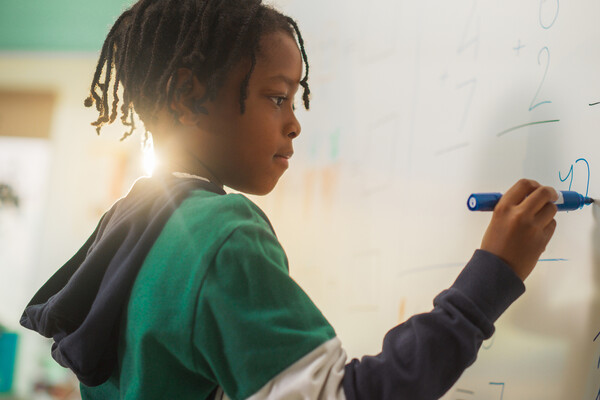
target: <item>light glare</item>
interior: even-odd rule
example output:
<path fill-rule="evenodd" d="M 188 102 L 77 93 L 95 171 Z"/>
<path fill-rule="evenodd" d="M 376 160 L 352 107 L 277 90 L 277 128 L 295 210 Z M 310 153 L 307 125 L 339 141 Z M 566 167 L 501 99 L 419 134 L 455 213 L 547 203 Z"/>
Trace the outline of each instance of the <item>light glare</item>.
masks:
<path fill-rule="evenodd" d="M 147 176 L 152 176 L 154 170 L 156 165 L 156 159 L 155 155 L 152 135 L 148 132 L 148 138 L 144 140 L 142 144 L 143 162 L 143 169 Z"/>

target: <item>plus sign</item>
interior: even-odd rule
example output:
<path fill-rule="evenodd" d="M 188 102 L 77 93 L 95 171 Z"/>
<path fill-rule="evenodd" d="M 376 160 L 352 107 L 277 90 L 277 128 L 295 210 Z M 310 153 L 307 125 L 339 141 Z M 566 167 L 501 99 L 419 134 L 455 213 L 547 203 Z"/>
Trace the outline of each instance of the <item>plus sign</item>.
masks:
<path fill-rule="evenodd" d="M 512 49 L 515 50 L 517 54 L 518 57 L 520 54 L 520 49 L 524 48 L 525 46 L 526 45 L 521 45 L 521 42 L 519 38 L 518 45 Z"/>
<path fill-rule="evenodd" d="M 445 84 L 447 79 L 448 79 L 448 72 L 446 71 L 440 78 L 440 79 L 442 82 L 442 84 Z"/>

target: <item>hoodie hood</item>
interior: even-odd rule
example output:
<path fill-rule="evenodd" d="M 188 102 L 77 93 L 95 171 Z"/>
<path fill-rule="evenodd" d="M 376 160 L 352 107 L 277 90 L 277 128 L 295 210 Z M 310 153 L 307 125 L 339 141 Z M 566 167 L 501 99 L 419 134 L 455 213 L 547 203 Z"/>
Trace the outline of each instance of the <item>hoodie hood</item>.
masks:
<path fill-rule="evenodd" d="M 117 201 L 102 217 L 96 229 L 79 251 L 50 278 L 38 291 L 27 306 L 20 320 L 21 325 L 55 341 L 52 346 L 52 356 L 59 364 L 72 370 L 85 386 L 96 386 L 102 384 L 110 377 L 118 362 L 118 349 L 119 327 L 133 284 L 146 256 L 173 212 L 193 190 L 202 189 L 225 195 L 223 189 L 211 183 L 195 178 L 177 178 L 170 175 L 160 175 L 152 178 L 139 178 L 125 197 Z"/>

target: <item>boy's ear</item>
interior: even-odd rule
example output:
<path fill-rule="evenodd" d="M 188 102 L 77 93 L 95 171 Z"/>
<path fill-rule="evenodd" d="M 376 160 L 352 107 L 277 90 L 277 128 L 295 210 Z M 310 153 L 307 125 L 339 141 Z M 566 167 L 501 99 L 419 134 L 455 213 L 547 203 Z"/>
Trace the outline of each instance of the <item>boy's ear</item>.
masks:
<path fill-rule="evenodd" d="M 176 80 L 173 98 L 169 107 L 177 114 L 177 120 L 184 125 L 196 125 L 201 114 L 208 114 L 206 108 L 199 104 L 199 100 L 204 99 L 206 92 L 206 88 L 188 68 L 178 68 L 172 78 Z"/>

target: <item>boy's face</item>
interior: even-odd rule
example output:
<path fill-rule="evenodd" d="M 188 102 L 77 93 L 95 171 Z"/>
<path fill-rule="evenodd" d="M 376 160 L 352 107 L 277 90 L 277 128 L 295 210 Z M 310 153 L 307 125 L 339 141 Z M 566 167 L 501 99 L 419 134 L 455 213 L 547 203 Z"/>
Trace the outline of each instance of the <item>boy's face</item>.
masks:
<path fill-rule="evenodd" d="M 240 92 L 241 84 L 249 69 L 249 62 L 243 62 L 233 69 L 214 102 L 205 103 L 209 113 L 200 125 L 203 132 L 204 149 L 197 149 L 197 155 L 215 177 L 223 184 L 241 192 L 262 195 L 270 192 L 288 167 L 288 160 L 293 152 L 292 140 L 299 135 L 301 127 L 294 114 L 293 103 L 302 75 L 302 58 L 295 40 L 287 33 L 281 31 L 265 35 L 260 41 L 260 52 L 257 56 L 256 65 L 249 82 L 244 114 L 240 114 Z"/>

